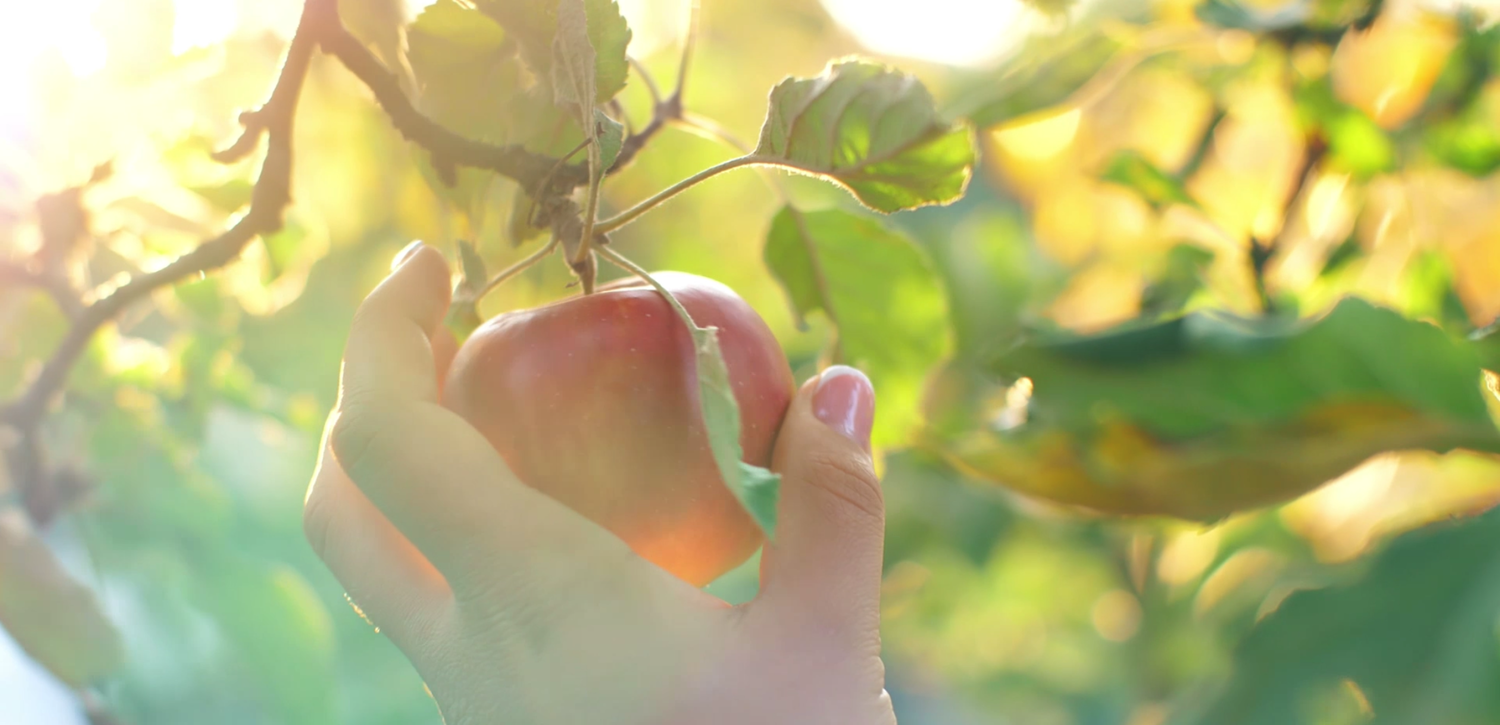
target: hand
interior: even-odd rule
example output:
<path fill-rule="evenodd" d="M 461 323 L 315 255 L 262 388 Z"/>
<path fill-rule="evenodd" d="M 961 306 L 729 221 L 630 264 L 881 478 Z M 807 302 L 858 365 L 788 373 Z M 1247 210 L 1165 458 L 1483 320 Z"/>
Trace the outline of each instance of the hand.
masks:
<path fill-rule="evenodd" d="M 429 338 L 441 325 L 449 300 L 450 272 L 438 251 L 413 245 L 357 312 L 347 346 L 340 396 L 306 502 L 304 522 L 308 539 L 368 619 L 395 642 L 423 676 L 448 725 L 599 723 L 668 724 L 892 725 L 895 719 L 885 687 L 878 626 L 884 521 L 882 494 L 867 451 L 874 393 L 862 373 L 835 367 L 802 386 L 782 425 L 773 465 L 783 476 L 777 540 L 763 552 L 760 596 L 734 608 L 637 557 L 615 536 L 517 480 L 482 435 L 437 402 L 437 374 Z"/>

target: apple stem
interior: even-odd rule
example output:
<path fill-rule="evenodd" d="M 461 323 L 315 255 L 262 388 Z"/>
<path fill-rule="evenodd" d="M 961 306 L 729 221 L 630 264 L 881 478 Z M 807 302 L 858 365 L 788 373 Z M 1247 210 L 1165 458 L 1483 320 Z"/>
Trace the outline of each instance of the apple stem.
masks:
<path fill-rule="evenodd" d="M 555 235 L 548 243 L 535 252 L 512 265 L 499 273 L 486 282 L 485 286 L 475 295 L 475 304 L 488 293 L 519 273 L 529 268 L 547 256 L 559 246 L 559 239 Z"/>
<path fill-rule="evenodd" d="M 650 285 L 665 298 L 677 314 L 691 330 L 698 327 L 689 314 L 685 307 L 676 299 L 674 295 L 656 280 L 642 267 L 607 246 L 598 246 L 595 251 L 600 255 L 621 268 L 634 274 L 642 279 Z"/>

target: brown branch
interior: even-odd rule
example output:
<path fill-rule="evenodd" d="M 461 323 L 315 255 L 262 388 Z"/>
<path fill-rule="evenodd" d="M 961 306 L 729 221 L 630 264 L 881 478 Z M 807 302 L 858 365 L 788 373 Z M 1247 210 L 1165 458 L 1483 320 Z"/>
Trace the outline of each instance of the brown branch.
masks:
<path fill-rule="evenodd" d="M 33 287 L 44 291 L 52 298 L 59 309 L 72 321 L 81 315 L 84 305 L 80 293 L 62 277 L 35 272 L 19 264 L 8 262 L 0 262 L 0 284 L 22 287 Z"/>
<path fill-rule="evenodd" d="M 98 330 L 110 322 L 127 307 L 156 290 L 193 275 L 221 267 L 236 259 L 247 244 L 259 235 L 272 233 L 282 228 L 284 208 L 289 205 L 292 156 L 291 134 L 294 111 L 314 51 L 316 26 L 325 19 L 331 5 L 324 0 L 308 0 L 271 98 L 256 114 L 270 141 L 252 196 L 251 208 L 235 225 L 158 270 L 137 276 L 82 310 L 64 338 L 27 390 L 0 412 L 0 420 L 24 432 L 34 430 L 65 383 L 72 368 Z"/>
<path fill-rule="evenodd" d="M 519 144 L 497 146 L 466 138 L 447 129 L 418 111 L 402 90 L 396 77 L 361 43 L 340 24 L 335 24 L 324 31 L 319 40 L 324 51 L 333 55 L 370 89 L 378 103 L 404 138 L 428 150 L 439 170 L 462 166 L 489 170 L 518 181 L 535 199 L 541 196 L 565 195 L 588 182 L 588 169 L 578 165 L 565 166 L 552 176 L 550 182 L 544 181 L 552 172 L 557 159 L 529 151 Z M 548 189 L 537 189 L 543 183 L 548 183 Z"/>

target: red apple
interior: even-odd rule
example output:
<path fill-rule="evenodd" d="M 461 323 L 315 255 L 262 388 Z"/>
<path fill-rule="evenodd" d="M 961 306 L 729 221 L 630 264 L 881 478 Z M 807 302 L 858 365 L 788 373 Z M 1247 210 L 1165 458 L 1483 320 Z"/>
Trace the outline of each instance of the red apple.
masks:
<path fill-rule="evenodd" d="M 615 533 L 641 556 L 695 585 L 703 585 L 745 561 L 761 543 L 760 531 L 723 482 L 712 457 L 699 408 L 694 349 L 689 332 L 660 293 L 633 278 L 601 287 L 595 294 L 579 296 L 542 307 L 501 314 L 482 325 L 460 349 L 449 370 L 443 400 L 487 437 L 520 480 Z M 769 466 L 776 434 L 795 389 L 788 363 L 771 331 L 752 308 L 727 287 L 715 281 L 683 273 L 664 272 L 654 275 L 683 305 L 699 326 L 716 326 L 741 416 L 741 445 L 746 463 Z"/>

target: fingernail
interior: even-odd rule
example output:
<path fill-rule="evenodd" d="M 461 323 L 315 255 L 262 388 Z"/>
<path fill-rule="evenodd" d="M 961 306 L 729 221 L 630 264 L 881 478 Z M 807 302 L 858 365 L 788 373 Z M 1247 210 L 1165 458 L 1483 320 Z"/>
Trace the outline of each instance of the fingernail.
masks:
<path fill-rule="evenodd" d="M 393 260 L 391 266 L 391 270 L 394 271 L 400 267 L 425 246 L 421 240 L 417 240 L 410 243 L 397 254 Z"/>
<path fill-rule="evenodd" d="M 826 369 L 820 377 L 812 401 L 815 416 L 825 424 L 869 450 L 875 403 L 873 387 L 863 372 L 847 366 L 839 365 Z"/>

